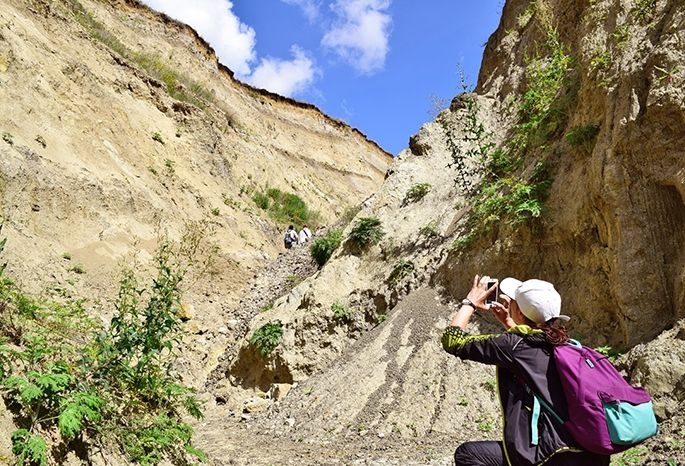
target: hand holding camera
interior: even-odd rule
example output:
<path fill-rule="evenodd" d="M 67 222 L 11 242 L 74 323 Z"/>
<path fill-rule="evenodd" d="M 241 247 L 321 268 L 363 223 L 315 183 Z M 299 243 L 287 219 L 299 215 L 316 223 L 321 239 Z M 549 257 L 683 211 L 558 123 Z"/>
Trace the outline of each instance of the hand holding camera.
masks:
<path fill-rule="evenodd" d="M 487 276 L 483 276 L 475 275 L 472 288 L 468 294 L 466 300 L 470 302 L 478 310 L 489 310 L 493 302 L 497 302 L 498 296 L 498 280 Z"/>

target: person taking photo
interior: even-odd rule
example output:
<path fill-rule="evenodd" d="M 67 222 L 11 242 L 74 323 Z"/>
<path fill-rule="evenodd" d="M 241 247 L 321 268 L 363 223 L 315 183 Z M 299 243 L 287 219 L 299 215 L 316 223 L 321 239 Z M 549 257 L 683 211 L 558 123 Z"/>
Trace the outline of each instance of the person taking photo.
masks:
<path fill-rule="evenodd" d="M 475 275 L 471 289 L 442 335 L 441 342 L 445 351 L 459 358 L 496 366 L 497 390 L 503 413 L 503 439 L 498 441 L 472 441 L 459 445 L 454 456 L 456 466 L 530 466 L 534 465 L 557 466 L 609 466 L 611 456 L 592 453 L 581 449 L 560 423 L 546 410 L 537 409 L 534 393 L 549 401 L 563 418 L 568 418 L 568 408 L 552 355 L 554 346 L 567 344 L 568 336 L 562 323 L 570 319 L 561 313 L 561 297 L 552 284 L 544 280 L 533 279 L 522 282 L 511 277 L 488 287 L 489 277 Z M 465 330 L 473 314 L 477 311 L 493 313 L 506 332 L 495 334 L 471 334 Z M 488 297 L 499 289 L 498 301 L 488 302 Z"/>

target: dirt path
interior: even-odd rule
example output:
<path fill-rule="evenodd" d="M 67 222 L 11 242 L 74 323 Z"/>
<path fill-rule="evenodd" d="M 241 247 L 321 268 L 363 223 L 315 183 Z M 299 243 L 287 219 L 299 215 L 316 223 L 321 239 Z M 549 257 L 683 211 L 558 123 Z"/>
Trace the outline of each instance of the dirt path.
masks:
<path fill-rule="evenodd" d="M 365 333 L 324 370 L 294 386 L 286 397 L 269 405 L 263 412 L 248 414 L 219 404 L 207 411 L 207 418 L 196 425 L 196 444 L 209 454 L 211 465 L 269 466 L 372 465 L 448 466 L 453 464 L 453 451 L 462 441 L 499 438 L 499 407 L 491 387 L 494 374 L 488 367 L 451 358 L 439 349 L 438 337 L 452 308 L 442 301 L 435 290 L 424 288 L 413 292 L 398 304 L 377 327 Z M 685 466 L 685 452 L 682 448 L 683 415 L 661 424 L 661 435 L 613 459 L 613 466 Z M 472 324 L 474 331 L 487 332 L 497 328 L 495 323 L 485 318 L 476 318 Z"/>
<path fill-rule="evenodd" d="M 490 394 L 474 395 L 470 410 L 454 402 L 440 400 L 455 398 L 454 389 L 469 390 L 491 376 L 487 368 L 461 362 L 444 354 L 439 347 L 439 335 L 451 308 L 441 302 L 434 289 L 420 289 L 404 299 L 379 326 L 364 334 L 322 372 L 294 386 L 285 398 L 270 405 L 266 411 L 252 414 L 237 412 L 234 407 L 217 405 L 207 411 L 207 418 L 196 426 L 197 445 L 207 452 L 215 465 L 407 465 L 446 466 L 453 463 L 452 454 L 459 441 L 473 437 L 474 418 L 470 411 L 494 412 L 496 405 Z M 461 384 L 460 379 L 471 380 Z"/>
<path fill-rule="evenodd" d="M 392 438 L 380 438 L 367 432 L 347 435 L 333 435 L 315 440 L 302 435 L 296 431 L 285 432 L 286 426 L 281 430 L 262 431 L 260 427 L 248 421 L 241 421 L 230 415 L 224 417 L 219 411 L 215 411 L 215 416 L 205 419 L 197 429 L 198 445 L 212 458 L 208 464 L 215 466 L 231 465 L 244 466 L 376 465 L 381 466 L 402 465 L 447 466 L 453 464 L 452 455 L 456 442 L 449 436 L 436 434 L 425 437 L 412 439 Z"/>

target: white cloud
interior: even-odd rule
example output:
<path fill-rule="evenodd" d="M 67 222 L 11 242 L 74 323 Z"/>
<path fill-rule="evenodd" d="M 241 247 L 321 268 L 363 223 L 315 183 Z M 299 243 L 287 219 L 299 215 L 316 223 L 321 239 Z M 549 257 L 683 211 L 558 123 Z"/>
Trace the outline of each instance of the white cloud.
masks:
<path fill-rule="evenodd" d="M 281 0 L 282 2 L 290 5 L 294 5 L 302 9 L 303 12 L 309 21 L 312 23 L 316 22 L 320 15 L 320 6 L 321 0 Z"/>
<path fill-rule="evenodd" d="M 267 57 L 261 60 L 259 64 L 247 79 L 250 84 L 256 87 L 265 89 L 278 94 L 286 96 L 293 96 L 305 90 L 313 83 L 314 79 L 319 72 L 316 68 L 314 63 L 301 48 L 294 46 L 290 48 L 294 57 L 290 61 Z"/>
<path fill-rule="evenodd" d="M 250 26 L 243 24 L 240 20 L 232 11 L 233 3 L 228 0 L 195 0 L 191 2 L 187 0 L 143 0 L 148 6 L 190 26 L 197 31 L 200 36 L 210 44 L 215 51 L 221 63 L 228 67 L 238 75 L 245 75 L 250 73 L 250 64 L 256 59 L 255 45 L 256 41 L 255 32 Z"/>
<path fill-rule="evenodd" d="M 322 40 L 323 45 L 332 49 L 340 56 L 363 74 L 370 74 L 383 68 L 386 56 L 389 49 L 388 40 L 390 32 L 391 18 L 386 11 L 390 5 L 390 0 L 337 0 L 331 7 L 338 17 L 338 21 L 324 36 Z"/>
<path fill-rule="evenodd" d="M 301 48 L 294 46 L 290 49 L 293 55 L 291 61 L 273 58 L 263 58 L 254 66 L 257 57 L 255 49 L 256 41 L 256 33 L 251 27 L 243 23 L 232 11 L 233 3 L 229 0 L 196 0 L 192 2 L 185 0 L 142 0 L 149 6 L 191 26 L 215 51 L 221 63 L 235 72 L 236 77 L 255 86 L 286 96 L 292 96 L 308 88 L 319 73 L 313 61 Z M 318 15 L 318 5 L 315 0 L 282 0 L 300 7 L 308 15 Z"/>

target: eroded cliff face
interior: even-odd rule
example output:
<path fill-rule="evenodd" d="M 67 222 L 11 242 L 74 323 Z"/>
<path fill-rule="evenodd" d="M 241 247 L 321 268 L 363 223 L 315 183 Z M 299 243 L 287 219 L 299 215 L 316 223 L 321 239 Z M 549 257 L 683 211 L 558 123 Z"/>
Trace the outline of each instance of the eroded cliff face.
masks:
<path fill-rule="evenodd" d="M 505 240 L 513 244 L 484 255 L 479 259 L 496 258 L 495 274 L 525 277 L 543 276 L 554 282 L 564 297 L 564 307 L 575 316 L 574 331 L 599 344 L 628 347 L 655 337 L 685 315 L 684 185 L 683 170 L 685 134 L 685 75 L 681 66 L 684 61 L 685 17 L 682 2 L 670 1 L 646 2 L 571 2 L 555 1 L 534 3 L 515 1 L 506 4 L 502 22 L 488 43 L 480 75 L 477 93 L 496 102 L 499 113 L 516 121 L 516 113 L 509 112 L 500 104 L 519 100 L 531 86 L 525 70 L 532 57 L 545 55 L 546 23 L 556 31 L 563 51 L 571 59 L 566 86 L 558 92 L 557 100 L 566 99 L 563 110 L 550 123 L 555 125 L 538 147 L 529 150 L 537 156 L 526 160 L 528 166 L 542 159 L 549 164 L 552 183 L 540 231 L 528 236 L 526 232 L 492 238 L 496 242 Z M 597 136 L 581 144 L 574 144 L 573 133 L 583 128 L 593 128 Z M 454 280 L 446 278 L 455 294 L 464 277 L 460 275 Z M 457 268 L 458 257 L 447 260 L 447 267 Z"/>
<path fill-rule="evenodd" d="M 327 116 L 314 107 L 246 86 L 234 80 L 230 71 L 218 63 L 213 51 L 193 30 L 133 1 L 38 1 L 7 0 L 0 11 L 0 134 L 0 205 L 8 242 L 5 254 L 10 275 L 39 290 L 51 282 L 67 289 L 70 296 L 87 296 L 93 301 L 113 296 L 121 263 L 130 263 L 135 254 L 144 264 L 156 247 L 161 231 L 178 240 L 189 223 L 215 247 L 210 277 L 193 284 L 185 299 L 194 319 L 191 331 L 201 334 L 199 354 L 205 353 L 211 360 L 230 337 L 231 331 L 215 323 L 229 321 L 247 282 L 262 265 L 282 251 L 282 230 L 252 200 L 253 193 L 270 187 L 296 194 L 321 215 L 320 224 L 326 224 L 376 191 L 393 158 L 357 130 Z"/>
<path fill-rule="evenodd" d="M 562 294 L 564 310 L 573 316 L 570 331 L 588 343 L 625 349 L 652 339 L 683 317 L 683 244 L 685 209 L 682 204 L 684 113 L 682 59 L 683 7 L 671 2 L 626 5 L 613 2 L 512 2 L 506 3 L 501 24 L 488 42 L 476 93 L 460 96 L 434 121 L 425 125 L 395 162 L 384 185 L 358 216 L 378 216 L 387 234 L 379 246 L 360 256 L 341 249 L 315 278 L 297 288 L 297 295 L 276 303 L 272 315 L 260 316 L 254 326 L 276 317 L 285 322 L 312 320 L 311 309 L 327 311 L 336 300 L 351 302 L 365 312 L 386 314 L 406 292 L 424 282 L 443 289 L 447 297 L 462 298 L 475 273 L 498 277 L 543 278 L 553 282 Z M 488 186 L 487 178 L 481 184 L 482 162 L 470 149 L 477 145 L 489 146 L 488 158 L 499 150 L 513 160 L 497 197 L 507 204 L 518 181 L 530 182 L 543 165 L 547 195 L 541 198 L 542 212 L 526 219 L 507 217 L 504 209 L 475 220 L 493 224 L 473 236 L 473 212 L 478 210 L 479 193 L 468 193 L 457 180 L 461 174 L 454 165 L 455 153 L 466 162 L 463 173 L 469 187 Z M 388 286 L 388 278 L 401 262 L 411 262 L 413 268 L 407 282 Z M 311 371 L 311 359 L 326 361 L 337 352 L 329 348 L 307 356 L 302 376 Z M 418 184 L 431 185 L 424 199 L 408 202 L 407 193 Z M 527 99 L 536 103 L 548 98 L 547 108 L 523 111 Z M 529 129 L 534 111 L 540 114 L 533 130 Z M 292 345 L 307 353 L 307 345 Z"/>

